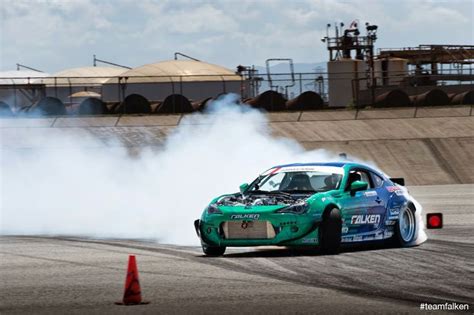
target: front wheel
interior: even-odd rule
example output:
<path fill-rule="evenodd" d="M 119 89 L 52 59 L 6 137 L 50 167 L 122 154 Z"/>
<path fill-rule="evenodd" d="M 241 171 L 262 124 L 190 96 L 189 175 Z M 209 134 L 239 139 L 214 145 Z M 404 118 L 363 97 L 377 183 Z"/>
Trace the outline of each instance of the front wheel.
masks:
<path fill-rule="evenodd" d="M 395 245 L 402 247 L 404 247 L 408 245 L 414 241 L 416 237 L 417 227 L 416 223 L 415 210 L 411 205 L 406 207 L 402 208 L 399 215 L 399 219 L 395 226 L 395 230 L 394 241 Z"/>
<path fill-rule="evenodd" d="M 321 252 L 325 254 L 338 254 L 341 241 L 342 218 L 340 210 L 337 208 L 333 208 L 328 212 L 327 212 L 319 228 L 319 241 Z"/>
<path fill-rule="evenodd" d="M 217 256 L 221 256 L 225 253 L 226 247 L 216 246 L 210 246 L 203 244 L 202 245 L 202 249 L 205 255 L 208 256 L 216 257 Z"/>

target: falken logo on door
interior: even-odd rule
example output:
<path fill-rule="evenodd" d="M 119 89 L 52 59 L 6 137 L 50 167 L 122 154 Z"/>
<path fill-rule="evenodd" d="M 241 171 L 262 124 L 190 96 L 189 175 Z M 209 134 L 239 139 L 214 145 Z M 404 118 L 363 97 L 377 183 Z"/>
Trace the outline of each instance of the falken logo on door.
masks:
<path fill-rule="evenodd" d="M 231 215 L 231 219 L 236 219 L 241 220 L 245 219 L 256 220 L 259 218 L 259 214 L 233 214 L 235 215 Z"/>
<path fill-rule="evenodd" d="M 351 218 L 351 224 L 378 224 L 380 221 L 380 215 L 353 215 Z"/>

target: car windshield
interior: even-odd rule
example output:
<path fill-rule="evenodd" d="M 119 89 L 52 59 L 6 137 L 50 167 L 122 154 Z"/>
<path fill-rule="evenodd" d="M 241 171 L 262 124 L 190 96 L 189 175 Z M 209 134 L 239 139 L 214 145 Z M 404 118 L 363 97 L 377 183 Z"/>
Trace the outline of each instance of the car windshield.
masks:
<path fill-rule="evenodd" d="M 342 179 L 343 173 L 343 169 L 339 167 L 319 166 L 296 166 L 292 167 L 278 167 L 268 170 L 253 182 L 248 190 L 249 193 L 265 192 L 300 193 L 308 193 L 323 192 L 338 189 Z"/>

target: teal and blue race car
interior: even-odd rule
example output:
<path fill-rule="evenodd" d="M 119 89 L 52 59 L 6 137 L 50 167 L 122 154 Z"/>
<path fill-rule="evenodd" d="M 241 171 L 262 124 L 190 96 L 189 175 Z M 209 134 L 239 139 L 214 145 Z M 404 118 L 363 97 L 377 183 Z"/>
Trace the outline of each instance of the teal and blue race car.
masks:
<path fill-rule="evenodd" d="M 349 162 L 337 163 L 313 163 L 280 165 L 271 168 L 256 178 L 252 183 L 241 185 L 238 193 L 228 194 L 215 198 L 205 209 L 200 220 L 194 221 L 195 229 L 200 239 L 204 253 L 209 256 L 218 256 L 223 255 L 227 247 L 273 245 L 292 247 L 311 246 L 329 254 L 337 253 L 341 243 L 363 242 L 385 240 L 389 239 L 400 246 L 414 245 L 418 233 L 416 216 L 417 204 L 404 187 L 403 178 L 394 179 L 366 165 Z"/>

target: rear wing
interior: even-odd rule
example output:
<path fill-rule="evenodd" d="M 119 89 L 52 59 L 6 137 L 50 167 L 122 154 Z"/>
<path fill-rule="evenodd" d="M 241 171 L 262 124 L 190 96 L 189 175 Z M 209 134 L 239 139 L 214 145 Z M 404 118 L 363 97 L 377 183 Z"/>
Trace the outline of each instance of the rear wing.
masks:
<path fill-rule="evenodd" d="M 392 182 L 402 186 L 405 186 L 405 182 L 404 178 L 390 178 L 390 179 Z"/>

